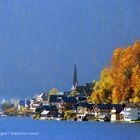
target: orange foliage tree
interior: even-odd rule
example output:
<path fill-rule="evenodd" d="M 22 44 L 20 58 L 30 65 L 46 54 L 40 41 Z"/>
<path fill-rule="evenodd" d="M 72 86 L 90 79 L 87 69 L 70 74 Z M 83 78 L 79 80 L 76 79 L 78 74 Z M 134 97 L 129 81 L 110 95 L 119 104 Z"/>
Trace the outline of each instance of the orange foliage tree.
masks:
<path fill-rule="evenodd" d="M 131 102 L 140 102 L 140 42 L 138 41 L 136 41 L 133 46 L 129 46 L 123 49 L 121 48 L 117 48 L 114 52 L 112 59 L 111 65 L 110 66 L 105 68 L 101 73 L 101 77 L 99 82 L 98 83 L 98 89 L 95 89 L 91 96 L 92 96 L 92 101 L 96 103 L 96 101 L 103 103 L 112 103 Z"/>

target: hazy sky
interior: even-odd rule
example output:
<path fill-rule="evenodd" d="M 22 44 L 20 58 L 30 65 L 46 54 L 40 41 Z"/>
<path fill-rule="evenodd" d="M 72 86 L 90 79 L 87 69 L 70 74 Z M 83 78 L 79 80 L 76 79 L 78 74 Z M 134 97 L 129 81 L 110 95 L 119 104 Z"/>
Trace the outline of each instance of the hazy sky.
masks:
<path fill-rule="evenodd" d="M 25 98 L 49 89 L 55 87 L 61 90 L 69 90 L 71 87 L 73 75 L 73 67 L 76 62 L 78 69 L 78 75 L 79 83 L 89 82 L 97 78 L 98 80 L 101 69 L 110 62 L 113 51 L 117 46 L 126 46 L 133 43 L 135 40 L 140 39 L 140 0 L 0 0 L 0 98 L 15 97 L 20 97 Z"/>

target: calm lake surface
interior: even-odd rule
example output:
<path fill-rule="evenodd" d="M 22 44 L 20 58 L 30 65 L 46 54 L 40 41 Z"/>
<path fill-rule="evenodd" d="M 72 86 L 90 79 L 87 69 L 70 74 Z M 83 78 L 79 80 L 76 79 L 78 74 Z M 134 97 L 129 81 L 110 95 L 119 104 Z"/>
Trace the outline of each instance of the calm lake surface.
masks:
<path fill-rule="evenodd" d="M 9 117 L 0 117 L 0 140 L 140 140 L 140 124 L 136 124 L 118 123 L 109 123 L 91 122 L 87 122 L 57 121 L 46 121 L 32 120 L 31 118 Z"/>

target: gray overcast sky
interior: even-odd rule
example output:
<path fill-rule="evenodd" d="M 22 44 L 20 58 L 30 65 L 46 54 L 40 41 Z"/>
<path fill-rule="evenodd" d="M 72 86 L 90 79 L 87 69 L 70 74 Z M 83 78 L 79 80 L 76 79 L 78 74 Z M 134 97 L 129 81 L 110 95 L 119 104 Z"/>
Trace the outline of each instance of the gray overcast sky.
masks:
<path fill-rule="evenodd" d="M 78 75 L 79 83 L 91 82 L 94 79 L 98 79 L 102 68 L 109 63 L 114 49 L 119 46 L 126 46 L 135 42 L 133 41 L 140 39 L 140 1 L 138 0 L 94 0 L 25 0 L 21 1 L 17 0 L 1 0 L 0 3 L 0 98 L 15 97 L 21 97 L 23 98 L 30 97 L 35 94 L 40 92 L 49 90 L 51 88 L 55 87 L 61 90 L 69 90 L 71 87 L 73 75 L 73 67 L 76 62 L 78 69 Z"/>

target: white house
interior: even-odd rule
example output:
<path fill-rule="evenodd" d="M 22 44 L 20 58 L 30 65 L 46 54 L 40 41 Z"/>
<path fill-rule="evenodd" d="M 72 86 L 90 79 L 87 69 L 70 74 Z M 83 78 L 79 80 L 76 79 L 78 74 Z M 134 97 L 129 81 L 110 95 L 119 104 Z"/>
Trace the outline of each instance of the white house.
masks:
<path fill-rule="evenodd" d="M 41 93 L 40 95 L 36 95 L 35 100 L 38 102 L 46 102 L 47 100 L 47 93 L 43 92 L 45 93 Z"/>
<path fill-rule="evenodd" d="M 126 104 L 126 108 L 125 106 L 123 112 L 122 110 L 120 114 L 122 114 L 124 118 L 123 117 L 124 121 L 130 122 L 134 120 L 139 120 L 140 118 L 140 104 L 135 104 L 137 103 L 133 104 L 135 103 L 131 104 L 133 103 L 129 104 Z"/>
<path fill-rule="evenodd" d="M 50 111 L 43 110 L 43 112 L 41 114 L 41 120 L 44 120 L 48 118 L 47 115 L 49 112 Z"/>
<path fill-rule="evenodd" d="M 123 116 L 123 115 L 119 113 L 123 110 L 120 108 L 121 109 L 117 109 L 113 107 L 111 111 L 111 116 L 110 120 L 111 122 L 122 121 L 123 119 L 122 120 Z"/>
<path fill-rule="evenodd" d="M 40 107 L 40 103 L 39 103 L 35 100 L 30 100 L 31 104 L 30 102 L 30 111 L 33 113 L 35 113 L 36 108 Z"/>

